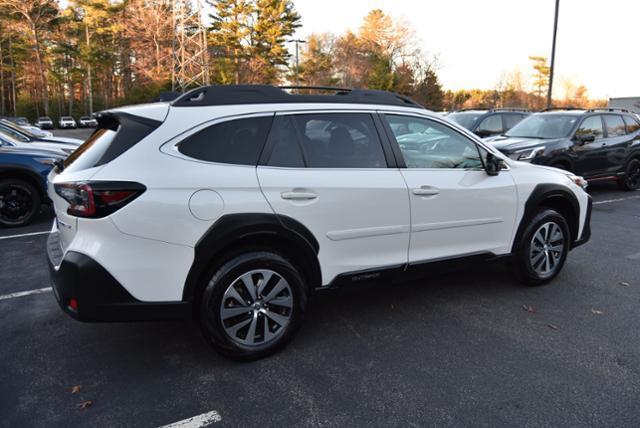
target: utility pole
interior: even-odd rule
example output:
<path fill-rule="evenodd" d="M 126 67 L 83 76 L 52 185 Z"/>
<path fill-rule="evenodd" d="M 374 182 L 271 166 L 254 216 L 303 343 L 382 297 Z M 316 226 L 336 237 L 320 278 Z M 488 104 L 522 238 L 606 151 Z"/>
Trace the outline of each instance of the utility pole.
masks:
<path fill-rule="evenodd" d="M 185 91 L 190 88 L 209 84 L 208 48 L 207 37 L 207 32 L 203 22 L 203 6 L 201 0 L 172 0 L 172 15 L 174 34 L 172 49 L 172 90 Z"/>
<path fill-rule="evenodd" d="M 554 74 L 555 62 L 555 57 L 556 43 L 558 20 L 559 8 L 559 4 L 560 0 L 555 0 L 555 15 L 554 22 L 553 37 L 551 58 L 549 79 L 547 99 L 547 108 L 552 108 L 552 94 Z"/>
<path fill-rule="evenodd" d="M 290 40 L 287 42 L 294 43 L 295 43 L 295 71 L 296 85 L 300 87 L 299 68 L 299 44 L 306 43 L 306 40 L 298 39 L 292 39 L 294 40 Z"/>
<path fill-rule="evenodd" d="M 87 80 L 88 98 L 89 116 L 93 116 L 93 101 L 92 80 L 92 76 L 91 63 L 88 59 L 87 68 Z M 88 25 L 85 24 L 85 29 L 86 45 L 90 56 L 90 48 L 91 50 L 90 41 L 90 37 L 89 32 Z M 70 100 L 73 100 L 74 95 L 73 91 L 73 87 L 74 86 L 70 85 Z M 74 101 L 70 101 L 69 109 L 69 113 L 71 116 L 72 102 Z"/>

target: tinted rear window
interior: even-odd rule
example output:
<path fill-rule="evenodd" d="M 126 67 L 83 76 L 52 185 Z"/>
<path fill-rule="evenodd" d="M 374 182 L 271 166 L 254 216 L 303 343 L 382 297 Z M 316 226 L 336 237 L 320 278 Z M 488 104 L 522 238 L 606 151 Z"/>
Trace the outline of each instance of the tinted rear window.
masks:
<path fill-rule="evenodd" d="M 623 116 L 627 129 L 627 132 L 630 133 L 636 132 L 639 128 L 640 130 L 640 125 L 637 120 L 631 117 L 627 116 Z"/>
<path fill-rule="evenodd" d="M 626 134 L 625 125 L 623 121 L 621 116 L 615 115 L 604 115 L 604 119 L 607 130 L 608 137 L 622 136 Z"/>
<path fill-rule="evenodd" d="M 181 153 L 192 158 L 212 162 L 245 165 L 256 165 L 270 128 L 274 116 L 264 116 L 232 120 L 216 124 L 202 130 L 188 137 L 179 144 L 178 149 Z"/>
<path fill-rule="evenodd" d="M 70 155 L 64 162 L 65 170 L 77 171 L 105 164 L 116 158 L 143 139 L 159 126 L 161 122 L 134 116 L 121 114 L 117 116 L 104 116 L 100 118 L 98 127 L 87 140 Z"/>

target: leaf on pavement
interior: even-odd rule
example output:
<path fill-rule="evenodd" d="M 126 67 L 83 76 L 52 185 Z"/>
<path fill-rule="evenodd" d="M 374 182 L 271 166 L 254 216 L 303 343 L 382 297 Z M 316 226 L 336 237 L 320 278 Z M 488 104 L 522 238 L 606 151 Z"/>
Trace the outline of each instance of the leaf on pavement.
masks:
<path fill-rule="evenodd" d="M 553 324 L 550 323 L 546 325 L 548 326 L 548 327 L 554 330 L 558 330 L 559 328 L 559 327 Z"/>
<path fill-rule="evenodd" d="M 82 385 L 75 385 L 71 387 L 71 393 L 74 394 L 79 393 L 81 391 L 82 387 Z"/>
<path fill-rule="evenodd" d="M 619 285 L 627 287 L 631 285 L 628 282 L 622 281 L 618 283 L 620 284 Z"/>
<path fill-rule="evenodd" d="M 596 315 L 600 315 L 604 314 L 604 312 L 596 309 L 591 309 L 591 312 Z"/>
<path fill-rule="evenodd" d="M 79 408 L 84 410 L 92 406 L 93 405 L 93 401 L 89 400 L 86 400 L 79 404 L 78 405 Z"/>
<path fill-rule="evenodd" d="M 533 307 L 531 306 L 524 305 L 523 304 L 522 309 L 530 313 L 535 313 L 535 311 Z"/>

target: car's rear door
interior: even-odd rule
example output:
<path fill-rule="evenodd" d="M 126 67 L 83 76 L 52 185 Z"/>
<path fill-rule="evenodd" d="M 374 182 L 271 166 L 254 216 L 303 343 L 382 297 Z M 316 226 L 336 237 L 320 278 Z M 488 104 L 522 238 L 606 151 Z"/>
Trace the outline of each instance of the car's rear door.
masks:
<path fill-rule="evenodd" d="M 257 172 L 262 191 L 276 213 L 292 218 L 311 231 L 318 242 L 323 284 L 329 284 L 337 275 L 389 267 L 400 267 L 406 265 L 409 240 L 409 199 L 405 182 L 397 168 L 388 167 L 393 158 L 378 132 L 373 115 L 369 112 L 352 112 L 320 111 L 312 113 L 282 113 L 277 115 Z"/>
<path fill-rule="evenodd" d="M 475 255 L 479 253 L 505 254 L 509 252 L 514 230 L 518 198 L 514 182 L 509 171 L 505 169 L 495 176 L 489 176 L 484 169 L 479 148 L 475 142 L 445 122 L 437 119 L 393 113 L 383 115 L 388 124 L 387 130 L 392 138 L 399 138 L 393 130 L 403 127 L 417 130 L 415 140 L 421 143 L 410 147 L 398 144 L 405 166 L 400 170 L 408 185 L 411 208 L 411 239 L 409 255 L 409 262 L 413 264 L 447 258 Z"/>
<path fill-rule="evenodd" d="M 614 174 L 621 171 L 624 167 L 628 149 L 634 138 L 634 136 L 626 132 L 625 124 L 621 115 L 617 114 L 604 114 L 603 116 L 607 137 L 605 141 L 603 160 L 605 168 L 605 172 L 609 174 Z"/>

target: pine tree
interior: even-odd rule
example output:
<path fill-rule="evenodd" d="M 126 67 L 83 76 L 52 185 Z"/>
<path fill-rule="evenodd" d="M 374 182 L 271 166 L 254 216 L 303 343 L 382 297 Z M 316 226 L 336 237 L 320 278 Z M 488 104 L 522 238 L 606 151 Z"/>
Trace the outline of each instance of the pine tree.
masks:
<path fill-rule="evenodd" d="M 219 83 L 226 84 L 232 83 L 239 84 L 244 79 L 243 66 L 249 55 L 248 47 L 250 30 L 249 25 L 254 9 L 251 0 L 208 0 L 209 5 L 213 8 L 213 13 L 210 15 L 213 21 L 210 29 L 209 40 L 213 48 L 213 56 L 214 70 L 217 74 L 216 79 Z"/>

